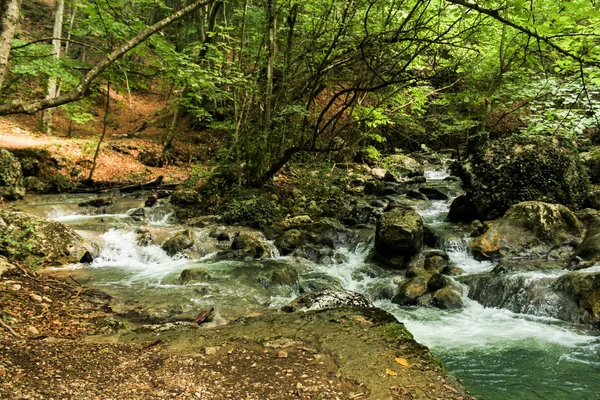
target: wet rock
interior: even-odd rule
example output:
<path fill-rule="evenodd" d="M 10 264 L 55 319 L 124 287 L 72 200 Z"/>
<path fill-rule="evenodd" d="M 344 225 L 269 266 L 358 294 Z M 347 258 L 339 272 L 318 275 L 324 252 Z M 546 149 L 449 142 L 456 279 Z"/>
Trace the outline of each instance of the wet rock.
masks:
<path fill-rule="evenodd" d="M 10 262 L 19 261 L 31 266 L 43 265 L 54 266 L 61 266 L 66 264 L 79 262 L 86 251 L 83 239 L 69 227 L 56 221 L 51 221 L 31 214 L 4 209 L 0 211 L 0 235 L 3 239 L 0 245 L 0 255 L 5 255 Z"/>
<path fill-rule="evenodd" d="M 377 224 L 375 240 L 375 247 L 377 256 L 383 261 L 389 265 L 396 268 L 406 268 L 413 257 L 419 253 L 423 247 L 423 222 L 421 217 L 415 210 L 408 208 L 396 208 L 383 214 Z"/>
<path fill-rule="evenodd" d="M 7 200 L 16 200 L 22 198 L 25 194 L 26 190 L 24 186 L 23 173 L 18 159 L 10 152 L 4 149 L 0 149 L 0 197 L 1 197 Z"/>
<path fill-rule="evenodd" d="M 577 247 L 574 253 L 574 256 L 586 261 L 600 261 L 600 218 L 591 223 L 589 227 L 586 232 L 583 242 Z"/>
<path fill-rule="evenodd" d="M 181 284 L 197 283 L 201 283 L 206 282 L 211 280 L 211 276 L 205 269 L 199 268 L 195 268 L 191 269 L 184 269 L 180 274 L 179 280 Z"/>
<path fill-rule="evenodd" d="M 266 255 L 266 249 L 262 242 L 259 239 L 252 235 L 247 233 L 242 233 L 235 237 L 232 243 L 231 248 L 233 250 L 241 250 L 246 254 L 251 256 L 255 258 L 260 258 Z"/>
<path fill-rule="evenodd" d="M 173 256 L 186 250 L 190 248 L 194 245 L 194 240 L 190 231 L 186 230 L 182 232 L 169 239 L 162 245 L 162 249 L 170 256 Z"/>
<path fill-rule="evenodd" d="M 82 257 L 79 262 L 85 264 L 90 264 L 94 261 L 94 257 L 92 255 L 89 251 L 86 251 Z"/>
<path fill-rule="evenodd" d="M 151 207 L 157 203 L 158 199 L 158 195 L 156 194 L 152 194 L 148 196 L 144 203 L 145 207 Z"/>
<path fill-rule="evenodd" d="M 447 200 L 449 199 L 448 195 L 441 191 L 440 189 L 432 187 L 419 187 L 419 192 L 425 195 L 430 200 Z"/>
<path fill-rule="evenodd" d="M 263 282 L 267 287 L 274 286 L 285 286 L 293 288 L 298 287 L 299 283 L 299 276 L 298 272 L 294 266 L 290 265 L 274 265 L 269 272 L 259 277 L 259 281 Z"/>
<path fill-rule="evenodd" d="M 406 196 L 406 197 L 410 199 L 423 200 L 423 201 L 428 200 L 428 197 L 423 193 L 419 191 L 411 189 L 412 190 L 407 191 Z"/>
<path fill-rule="evenodd" d="M 303 295 L 284 306 L 281 310 L 288 312 L 303 312 L 344 307 L 357 307 L 374 308 L 373 304 L 361 294 L 346 290 L 325 290 L 323 291 L 310 293 Z"/>
<path fill-rule="evenodd" d="M 451 286 L 446 286 L 434 292 L 432 300 L 432 305 L 441 309 L 450 310 L 458 310 L 464 308 L 464 303 L 461 295 L 456 289 Z"/>
<path fill-rule="evenodd" d="M 146 219 L 146 211 L 144 208 L 140 207 L 134 209 L 127 213 L 134 221 L 140 222 Z"/>
<path fill-rule="evenodd" d="M 423 242 L 424 246 L 430 247 L 434 248 L 439 246 L 441 242 L 441 238 L 440 236 L 432 227 L 428 226 L 424 226 L 423 229 Z"/>
<path fill-rule="evenodd" d="M 577 153 L 570 144 L 555 137 L 547 136 L 520 136 L 516 135 L 509 138 L 488 142 L 482 147 L 462 166 L 460 174 L 467 197 L 472 201 L 481 220 L 489 220 L 501 217 L 511 206 L 524 201 L 540 201 L 550 203 L 562 204 L 572 209 L 579 209 L 588 195 L 590 189 L 587 174 Z"/>
<path fill-rule="evenodd" d="M 297 229 L 291 229 L 284 232 L 280 237 L 275 240 L 274 244 L 278 249 L 281 255 L 286 255 L 290 254 L 304 243 L 305 243 L 308 238 L 307 234 Z"/>
<path fill-rule="evenodd" d="M 81 207 L 93 207 L 97 208 L 102 207 L 109 206 L 113 204 L 113 199 L 110 197 L 97 197 L 99 198 L 95 198 L 79 203 L 78 206 Z"/>
<path fill-rule="evenodd" d="M 150 245 L 156 237 L 152 232 L 147 229 L 143 228 L 140 228 L 136 230 L 136 241 L 138 245 L 143 247 L 146 246 Z"/>
<path fill-rule="evenodd" d="M 432 275 L 430 279 L 427 282 L 427 287 L 429 291 L 434 292 L 448 285 L 449 284 L 449 280 L 450 279 L 445 276 L 438 273 Z"/>
<path fill-rule="evenodd" d="M 584 202 L 584 207 L 589 208 L 600 210 L 600 185 L 592 185 L 591 191 L 590 191 L 589 195 Z"/>
<path fill-rule="evenodd" d="M 592 325 L 596 327 L 600 327 L 600 272 L 571 272 L 559 278 L 555 284 L 555 288 L 558 292 L 563 293 L 578 305 L 579 309 L 579 322 Z"/>
<path fill-rule="evenodd" d="M 477 258 L 482 259 L 497 257 L 530 256 L 544 256 L 554 247 L 566 241 L 576 241 L 582 238 L 584 230 L 583 225 L 569 209 L 561 205 L 530 201 L 517 204 L 511 207 L 503 218 L 486 223 L 487 228 L 483 234 L 473 239 L 470 245 L 470 249 Z"/>
<path fill-rule="evenodd" d="M 416 305 L 419 298 L 427 292 L 427 281 L 417 276 L 406 280 L 399 285 L 397 294 L 393 297 L 391 301 L 396 304 L 403 306 Z"/>
<path fill-rule="evenodd" d="M 451 204 L 449 212 L 447 217 L 450 222 L 458 223 L 461 222 L 470 222 L 474 220 L 478 219 L 478 213 L 476 208 L 472 201 L 468 197 L 464 195 L 460 195 L 453 200 Z"/>
<path fill-rule="evenodd" d="M 222 226 L 220 226 L 212 229 L 209 233 L 209 237 L 213 238 L 220 242 L 230 241 L 231 240 L 231 236 L 226 227 Z"/>

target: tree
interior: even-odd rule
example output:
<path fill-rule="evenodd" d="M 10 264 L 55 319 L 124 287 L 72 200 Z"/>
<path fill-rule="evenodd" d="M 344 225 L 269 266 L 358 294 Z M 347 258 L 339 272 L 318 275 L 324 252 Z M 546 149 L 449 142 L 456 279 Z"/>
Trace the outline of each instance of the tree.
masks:
<path fill-rule="evenodd" d="M 198 0 L 152 25 L 117 47 L 103 59 L 90 69 L 75 87 L 68 92 L 55 97 L 38 100 L 33 99 L 29 100 L 14 100 L 0 106 L 0 115 L 4 115 L 21 113 L 32 114 L 36 112 L 74 102 L 82 99 L 87 95 L 91 85 L 101 74 L 127 53 L 142 43 L 156 33 L 198 9 L 211 3 L 210 1 Z"/>
<path fill-rule="evenodd" d="M 0 6 L 0 90 L 2 89 L 8 68 L 8 61 L 11 49 L 12 41 L 18 20 L 20 7 L 20 0 L 3 0 Z"/>

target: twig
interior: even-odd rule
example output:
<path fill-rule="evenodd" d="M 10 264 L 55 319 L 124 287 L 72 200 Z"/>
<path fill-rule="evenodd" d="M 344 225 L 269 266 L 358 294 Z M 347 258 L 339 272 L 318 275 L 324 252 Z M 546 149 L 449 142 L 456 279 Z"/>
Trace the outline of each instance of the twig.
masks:
<path fill-rule="evenodd" d="M 75 298 L 79 297 L 80 293 L 82 293 L 84 289 L 83 288 L 79 288 L 79 289 L 76 294 L 70 297 L 72 299 L 77 299 Z"/>
<path fill-rule="evenodd" d="M 13 335 L 18 338 L 21 338 L 21 336 L 13 330 L 10 326 L 6 324 L 1 320 L 0 319 L 0 324 Z"/>

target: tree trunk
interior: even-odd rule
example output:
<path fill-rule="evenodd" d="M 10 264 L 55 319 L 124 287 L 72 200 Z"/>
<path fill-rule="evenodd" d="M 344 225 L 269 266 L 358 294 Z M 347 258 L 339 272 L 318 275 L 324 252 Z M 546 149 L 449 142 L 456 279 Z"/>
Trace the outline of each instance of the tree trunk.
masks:
<path fill-rule="evenodd" d="M 10 53 L 12 41 L 18 20 L 20 7 L 20 0 L 2 0 L 0 7 L 0 90 L 2 89 L 4 80 L 8 71 L 8 61 Z"/>
<path fill-rule="evenodd" d="M 64 0 L 57 0 L 56 3 L 53 36 L 52 45 L 53 43 L 53 56 L 59 61 L 61 54 L 61 43 L 64 8 Z M 46 109 L 43 113 L 42 122 L 43 129 L 47 134 L 51 133 L 53 119 L 54 109 Z M 48 84 L 48 92 L 46 98 L 51 99 L 59 95 L 58 81 L 56 77 L 50 76 Z"/>
<path fill-rule="evenodd" d="M 107 84 L 106 102 L 104 112 L 103 126 L 103 130 L 100 138 L 94 155 L 93 162 L 89 175 L 87 179 L 87 183 L 89 184 L 93 183 L 93 175 L 95 171 L 97 164 L 97 160 L 101 147 L 103 141 L 106 133 L 108 113 L 109 112 L 110 96 L 110 81 L 108 81 Z"/>

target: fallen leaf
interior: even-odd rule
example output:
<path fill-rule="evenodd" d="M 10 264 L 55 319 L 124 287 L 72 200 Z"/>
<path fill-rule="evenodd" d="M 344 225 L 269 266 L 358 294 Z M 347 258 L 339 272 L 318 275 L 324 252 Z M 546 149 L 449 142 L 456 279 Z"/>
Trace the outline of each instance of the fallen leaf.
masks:
<path fill-rule="evenodd" d="M 386 375 L 395 376 L 399 375 L 394 371 L 386 368 Z"/>
<path fill-rule="evenodd" d="M 402 358 L 395 358 L 396 363 L 397 363 L 405 367 L 408 367 L 409 365 L 408 361 L 406 359 Z"/>

